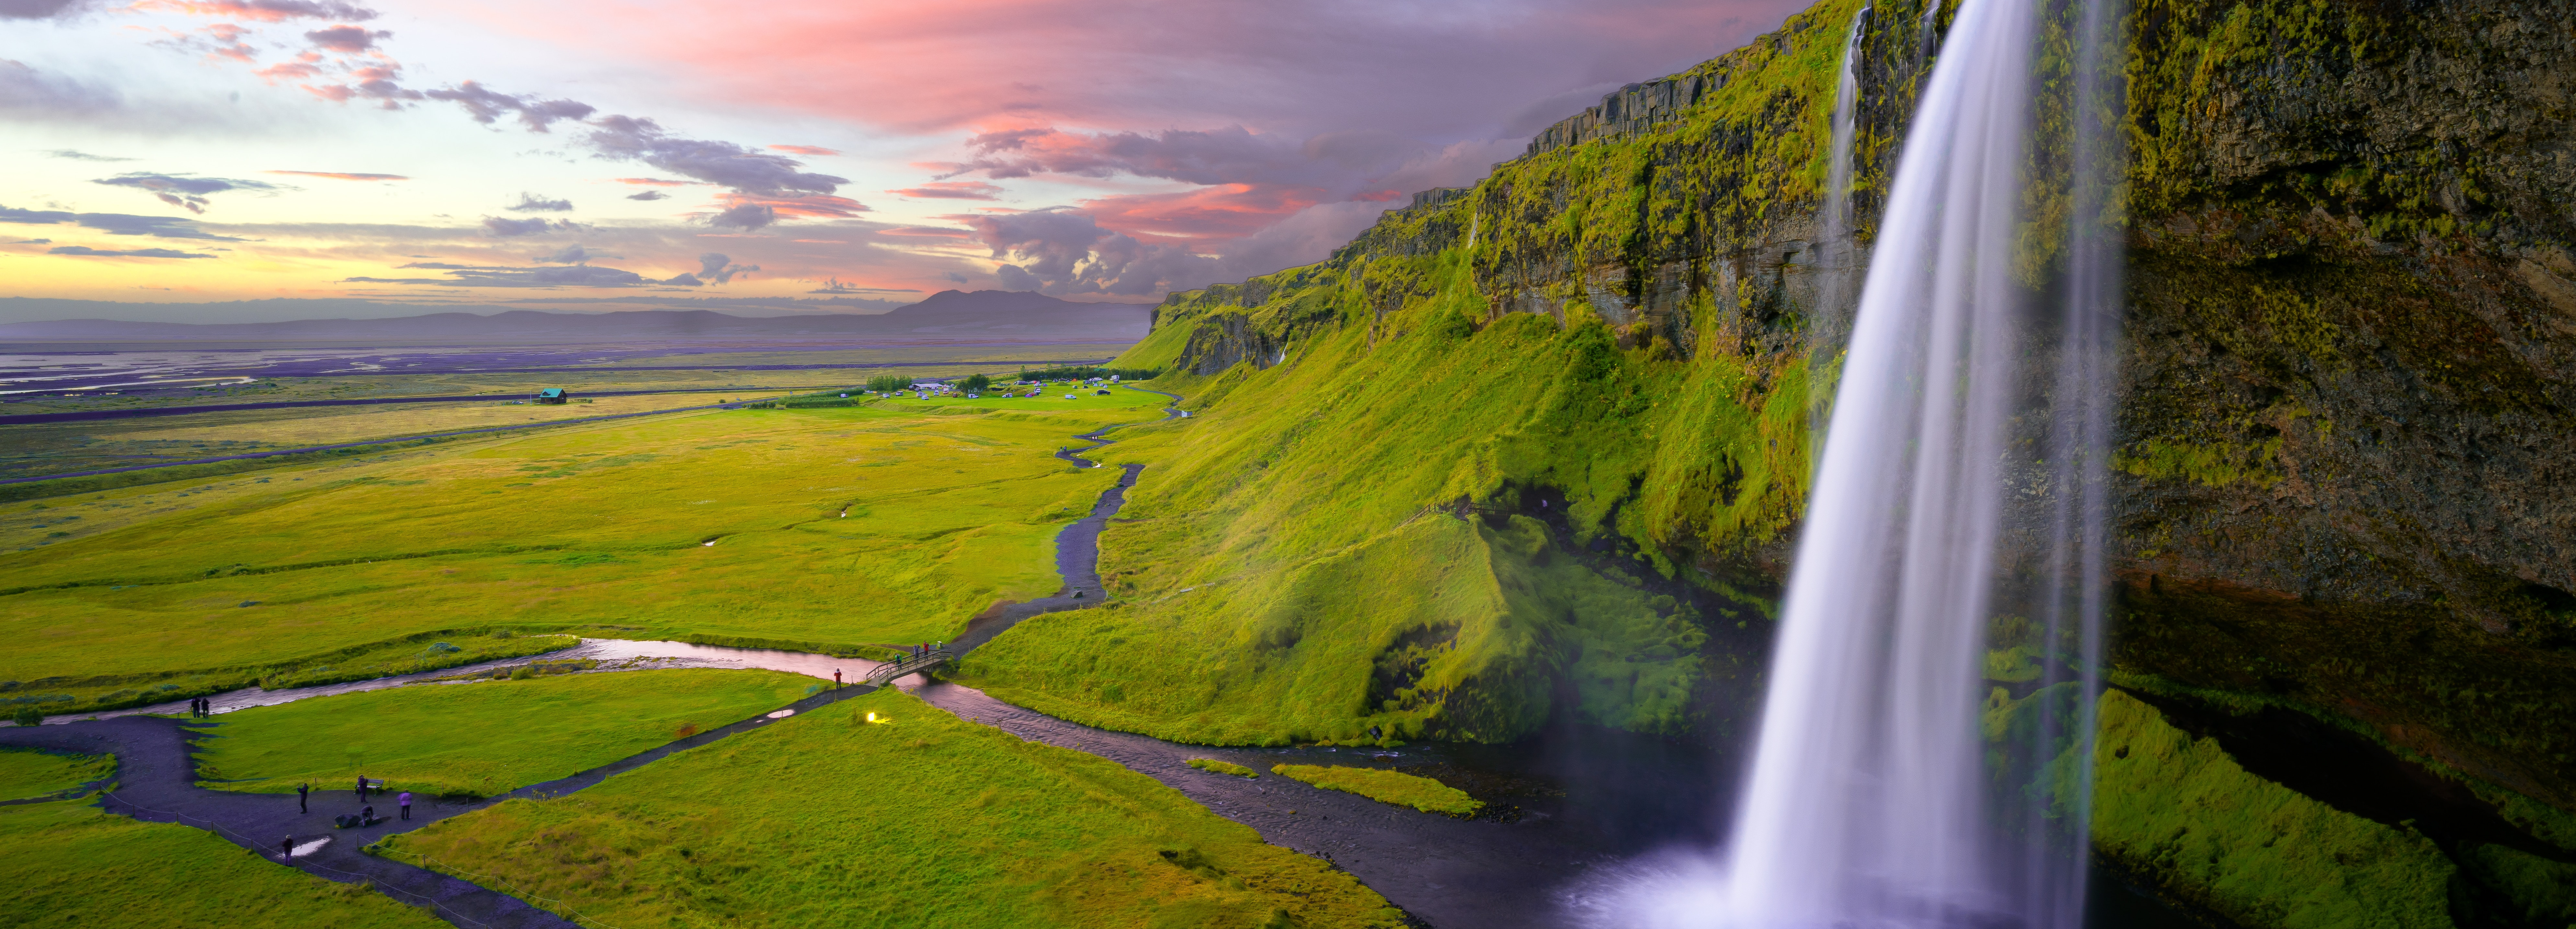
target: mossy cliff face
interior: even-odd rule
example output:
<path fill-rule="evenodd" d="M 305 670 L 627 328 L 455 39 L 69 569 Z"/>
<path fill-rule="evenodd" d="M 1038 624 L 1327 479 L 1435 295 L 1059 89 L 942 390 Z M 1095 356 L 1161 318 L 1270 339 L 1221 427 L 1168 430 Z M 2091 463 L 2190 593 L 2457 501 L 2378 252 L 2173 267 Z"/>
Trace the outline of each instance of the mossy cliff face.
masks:
<path fill-rule="evenodd" d="M 1812 414 L 1830 387 L 1837 329 L 1870 236 L 1914 100 L 1951 11 L 1882 1 L 1862 35 L 1853 256 L 1816 240 L 1836 68 L 1857 3 L 1832 0 L 1728 56 L 1622 93 L 1550 131 L 1476 187 L 1421 194 L 1322 264 L 1171 297 L 1123 365 L 1173 368 L 1194 417 L 1137 431 L 1108 454 L 1153 465 L 1102 544 L 1116 602 L 1106 611 L 1031 621 L 976 654 L 967 671 L 1011 698 L 1077 718 L 1183 738 L 1238 741 L 1518 738 L 1555 716 L 1652 732 L 1724 737 L 1756 691 L 1770 605 L 1807 490 Z M 2576 120 L 2576 9 L 2567 4 L 2137 0 L 2126 22 L 2128 309 L 2118 445 L 2116 680 L 2182 712 L 2291 715 L 2365 742 L 2426 778 L 2473 792 L 2543 847 L 2576 848 L 2576 608 Z M 2495 845 L 2440 844 L 2456 884 L 2514 883 L 2467 863 Z M 2059 252 L 2037 225 L 2022 274 L 2036 294 L 2051 285 Z M 2045 649 L 2023 642 L 1991 663 L 2008 685 Z M 2040 103 L 2043 124 L 2069 120 L 2062 81 Z M 2043 179 L 2064 159 L 2044 142 L 2030 170 Z M 2044 219 L 2064 208 L 2036 181 L 2031 204 Z M 2042 61 L 2069 56 L 2056 27 Z M 2139 784 L 2190 781 L 2169 770 Z"/>

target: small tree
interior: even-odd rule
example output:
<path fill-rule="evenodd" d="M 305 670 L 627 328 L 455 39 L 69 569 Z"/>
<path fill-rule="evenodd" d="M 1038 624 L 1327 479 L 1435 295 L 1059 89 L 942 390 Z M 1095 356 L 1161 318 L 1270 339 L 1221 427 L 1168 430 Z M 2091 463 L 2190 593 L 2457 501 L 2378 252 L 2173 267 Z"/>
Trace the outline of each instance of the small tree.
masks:
<path fill-rule="evenodd" d="M 959 386 L 967 393 L 981 393 L 993 383 L 991 378 L 983 374 L 974 374 L 963 379 Z"/>
<path fill-rule="evenodd" d="M 868 390 L 881 393 L 902 391 L 910 385 L 909 379 L 899 375 L 883 375 L 869 380 L 866 385 Z"/>
<path fill-rule="evenodd" d="M 44 715 L 41 710 L 33 706 L 22 706 L 15 711 L 11 720 L 20 726 L 36 726 L 42 723 Z"/>

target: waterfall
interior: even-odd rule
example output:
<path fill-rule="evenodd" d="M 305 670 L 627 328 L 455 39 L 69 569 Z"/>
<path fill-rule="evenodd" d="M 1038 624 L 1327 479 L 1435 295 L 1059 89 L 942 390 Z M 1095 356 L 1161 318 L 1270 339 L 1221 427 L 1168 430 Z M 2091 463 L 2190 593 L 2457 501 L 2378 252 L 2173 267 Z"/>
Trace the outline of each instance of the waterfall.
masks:
<path fill-rule="evenodd" d="M 1818 325 L 1813 344 L 1814 354 L 1822 358 L 1840 349 L 1847 330 L 1848 311 L 1842 304 L 1856 253 L 1851 227 L 1852 158 L 1856 128 L 1860 42 L 1873 8 L 1865 6 L 1854 15 L 1843 49 L 1831 124 L 1828 175 L 1818 222 L 1818 236 L 1812 248 L 1818 258 L 1814 265 L 1820 273 L 1815 304 Z"/>
<path fill-rule="evenodd" d="M 2066 86 L 2044 102 L 2038 54 L 2043 8 L 2036 0 L 1962 0 L 1913 118 L 1876 234 L 1791 572 L 1756 743 L 1720 862 L 1636 882 L 1619 924 L 1774 929 L 1971 926 L 2071 929 L 2081 925 L 2093 698 L 2103 612 L 2104 464 L 2117 299 L 2117 239 L 2096 229 L 2110 210 L 2117 136 L 2092 125 L 2110 105 L 2100 47 L 2112 0 L 2085 0 L 2072 98 L 2077 138 L 2067 147 L 2032 146 L 2041 104 L 2062 105 Z M 2024 229 L 2031 194 L 2065 196 L 2076 219 L 2058 239 Z"/>

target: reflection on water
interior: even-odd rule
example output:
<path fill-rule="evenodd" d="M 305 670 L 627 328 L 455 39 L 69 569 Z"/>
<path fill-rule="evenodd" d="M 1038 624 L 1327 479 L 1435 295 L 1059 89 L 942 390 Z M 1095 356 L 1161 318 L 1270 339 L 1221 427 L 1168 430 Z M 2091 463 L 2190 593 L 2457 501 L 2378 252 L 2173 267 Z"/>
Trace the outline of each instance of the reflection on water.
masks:
<path fill-rule="evenodd" d="M 831 680 L 836 670 L 843 672 L 845 680 L 856 681 L 879 664 L 871 660 L 781 650 L 735 648 L 670 641 L 584 639 L 575 647 L 546 653 L 424 672 L 318 686 L 273 690 L 252 687 L 209 696 L 215 713 L 287 703 L 310 698 L 398 687 L 536 661 L 595 659 L 604 662 L 635 661 L 634 668 L 741 668 L 774 670 Z M 67 714 L 47 717 L 49 723 L 145 714 L 186 715 L 190 701 L 182 700 L 107 712 Z"/>

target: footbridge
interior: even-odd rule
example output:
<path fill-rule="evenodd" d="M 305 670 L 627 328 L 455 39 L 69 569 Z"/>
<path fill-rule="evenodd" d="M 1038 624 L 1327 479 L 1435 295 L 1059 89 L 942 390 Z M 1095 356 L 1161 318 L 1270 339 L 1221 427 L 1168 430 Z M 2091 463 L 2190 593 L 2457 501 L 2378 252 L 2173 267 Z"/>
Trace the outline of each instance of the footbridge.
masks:
<path fill-rule="evenodd" d="M 936 649 L 923 653 L 908 653 L 900 660 L 879 665 L 865 674 L 860 682 L 870 686 L 883 687 L 904 676 L 929 670 L 939 665 L 952 661 L 956 656 L 946 649 Z"/>

